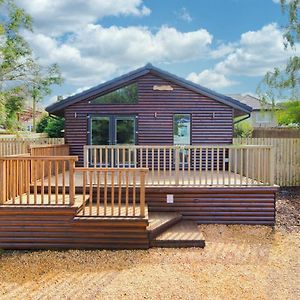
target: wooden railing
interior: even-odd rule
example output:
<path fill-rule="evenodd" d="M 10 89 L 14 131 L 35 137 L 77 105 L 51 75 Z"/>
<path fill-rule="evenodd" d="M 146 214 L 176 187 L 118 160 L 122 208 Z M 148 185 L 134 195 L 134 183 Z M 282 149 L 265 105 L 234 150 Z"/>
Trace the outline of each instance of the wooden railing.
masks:
<path fill-rule="evenodd" d="M 75 173 L 81 173 L 82 199 L 80 202 L 82 206 L 81 216 L 86 216 L 99 217 L 97 216 L 110 217 L 145 217 L 145 180 L 148 169 L 144 168 L 75 168 Z"/>
<path fill-rule="evenodd" d="M 65 144 L 46 144 L 44 145 L 31 145 L 30 148 L 30 155 L 33 156 L 68 156 L 69 154 L 69 145 Z"/>
<path fill-rule="evenodd" d="M 105 146 L 89 145 L 84 147 L 84 161 L 85 167 L 101 167 L 148 168 L 149 172 L 146 183 L 147 186 L 255 186 L 274 185 L 274 157 L 272 147 L 268 146 L 244 145 L 204 145 L 182 146 L 153 146 L 127 145 L 117 146 L 113 145 Z"/>
<path fill-rule="evenodd" d="M 1 186 L 0 197 L 0 204 L 48 204 L 61 205 L 74 204 L 75 190 L 74 174 L 75 162 L 78 157 L 66 156 L 10 156 L 6 157 L 0 157 L 0 182 Z"/>
<path fill-rule="evenodd" d="M 30 156 L 45 156 L 49 157 L 56 156 L 68 156 L 69 154 L 69 145 L 65 144 L 55 144 L 53 145 L 36 145 L 30 146 Z M 43 170 L 39 168 L 36 170 L 36 174 L 35 175 L 37 179 L 42 179 L 45 173 L 48 174 L 48 165 L 45 165 Z M 58 166 L 58 174 L 62 173 L 64 171 L 68 171 L 69 169 L 69 164 L 65 164 L 61 163 Z M 51 172 L 49 173 L 54 176 L 56 171 L 55 168 L 51 168 Z"/>

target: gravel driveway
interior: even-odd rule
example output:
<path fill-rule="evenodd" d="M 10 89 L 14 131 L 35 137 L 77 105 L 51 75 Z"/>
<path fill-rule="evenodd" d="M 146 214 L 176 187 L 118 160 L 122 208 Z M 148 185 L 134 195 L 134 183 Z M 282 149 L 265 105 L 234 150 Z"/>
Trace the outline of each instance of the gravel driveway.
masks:
<path fill-rule="evenodd" d="M 274 229 L 262 226 L 233 226 L 218 225 L 200 226 L 206 238 L 206 247 L 202 249 L 151 249 L 147 251 L 43 251 L 31 252 L 3 252 L 0 258 L 0 299 L 7 299 L 192 299 L 300 299 L 300 245 L 299 210 L 300 192 L 296 191 L 288 194 L 280 194 L 278 205 L 278 226 Z"/>

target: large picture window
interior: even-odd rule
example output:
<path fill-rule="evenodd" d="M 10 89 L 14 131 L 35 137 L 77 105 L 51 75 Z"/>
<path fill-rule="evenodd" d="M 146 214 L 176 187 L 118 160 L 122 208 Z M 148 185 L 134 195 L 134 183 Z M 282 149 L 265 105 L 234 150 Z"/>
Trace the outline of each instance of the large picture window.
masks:
<path fill-rule="evenodd" d="M 174 114 L 173 121 L 173 139 L 174 145 L 190 145 L 190 139 L 191 134 L 190 129 L 191 118 L 190 114 Z"/>
<path fill-rule="evenodd" d="M 92 104 L 134 104 L 138 102 L 138 90 L 137 85 L 138 84 L 135 83 L 128 85 L 111 92 L 96 98 L 91 101 Z"/>

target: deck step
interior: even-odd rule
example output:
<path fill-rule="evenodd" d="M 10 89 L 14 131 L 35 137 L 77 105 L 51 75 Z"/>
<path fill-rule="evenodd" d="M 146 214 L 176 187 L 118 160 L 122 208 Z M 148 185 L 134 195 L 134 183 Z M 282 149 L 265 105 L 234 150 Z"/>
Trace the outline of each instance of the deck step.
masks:
<path fill-rule="evenodd" d="M 150 241 L 152 239 L 153 239 L 166 230 L 177 223 L 182 219 L 182 217 L 179 213 L 167 212 L 149 212 L 149 216 L 148 217 L 149 221 L 149 225 L 147 228 L 149 232 Z"/>
<path fill-rule="evenodd" d="M 151 247 L 174 248 L 178 248 L 199 247 L 204 248 L 205 244 L 204 238 L 197 225 L 194 221 L 190 221 L 182 220 L 159 235 L 151 241 Z"/>

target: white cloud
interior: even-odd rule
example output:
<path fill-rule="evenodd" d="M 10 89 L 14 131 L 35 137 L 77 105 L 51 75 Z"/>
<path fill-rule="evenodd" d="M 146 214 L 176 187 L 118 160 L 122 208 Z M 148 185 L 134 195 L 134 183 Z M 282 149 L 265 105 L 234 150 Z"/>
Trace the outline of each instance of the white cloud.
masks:
<path fill-rule="evenodd" d="M 202 71 L 203 72 L 189 74 L 187 78 L 197 83 L 213 88 L 223 88 L 231 86 L 238 83 L 230 79 L 230 76 L 240 76 L 255 77 L 262 76 L 275 67 L 283 68 L 287 60 L 291 55 L 295 54 L 292 49 L 284 50 L 282 32 L 276 24 L 269 24 L 256 31 L 250 31 L 242 34 L 240 39 L 237 43 L 225 45 L 221 45 L 217 50 L 210 51 L 213 58 L 224 58 L 213 67 L 213 68 Z M 296 54 L 300 56 L 300 51 L 297 50 Z"/>
<path fill-rule="evenodd" d="M 224 75 L 213 70 L 207 69 L 197 74 L 197 73 L 194 72 L 189 74 L 187 78 L 187 79 L 192 81 L 196 83 L 212 89 L 216 89 L 225 88 L 237 84 L 237 82 L 230 80 Z"/>
<path fill-rule="evenodd" d="M 281 3 L 281 0 L 273 0 L 273 2 L 278 4 Z M 285 0 L 285 1 L 287 4 L 293 1 L 294 0 Z"/>
<path fill-rule="evenodd" d="M 189 23 L 193 20 L 190 14 L 186 8 L 184 7 L 182 7 L 180 11 L 177 13 L 175 14 L 179 17 L 178 18 Z"/>
<path fill-rule="evenodd" d="M 89 85 L 96 84 L 108 79 L 117 74 L 149 62 L 173 62 L 193 60 L 205 57 L 209 54 L 209 46 L 212 42 L 212 37 L 206 30 L 202 29 L 191 32 L 181 32 L 171 27 L 161 27 L 155 34 L 145 27 L 120 27 L 112 26 L 107 28 L 100 25 L 88 24 L 62 42 L 54 38 L 41 33 L 35 34 L 28 32 L 24 35 L 32 46 L 35 54 L 39 57 L 42 64 L 58 63 L 62 70 L 63 75 L 68 82 L 76 86 Z"/>
<path fill-rule="evenodd" d="M 143 4 L 143 0 L 73 0 L 35 0 L 25 1 L 17 0 L 17 4 L 25 9 L 33 18 L 36 32 L 41 32 L 49 35 L 56 36 L 68 32 L 73 32 L 89 23 L 94 23 L 106 16 L 117 16 L 122 15 L 126 16 L 130 15 L 137 16 L 144 16 L 150 14 L 151 10 Z"/>
<path fill-rule="evenodd" d="M 223 44 L 225 43 L 221 44 L 215 49 L 211 51 L 210 56 L 215 59 L 221 58 L 226 56 L 234 51 L 237 45 L 233 43 L 231 43 Z"/>
<path fill-rule="evenodd" d="M 293 54 L 293 50 L 284 50 L 282 32 L 276 24 L 270 24 L 257 31 L 250 31 L 242 34 L 238 45 L 233 52 L 232 52 L 222 61 L 215 66 L 215 70 L 223 74 L 230 74 L 252 76 L 262 76 L 268 71 L 272 70 L 275 66 L 279 67 L 283 67 L 289 57 Z"/>

